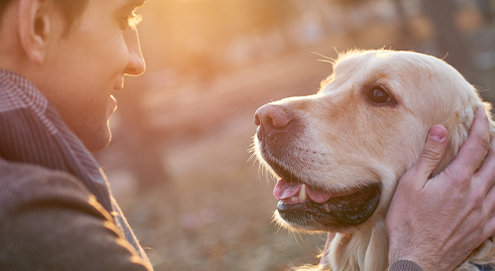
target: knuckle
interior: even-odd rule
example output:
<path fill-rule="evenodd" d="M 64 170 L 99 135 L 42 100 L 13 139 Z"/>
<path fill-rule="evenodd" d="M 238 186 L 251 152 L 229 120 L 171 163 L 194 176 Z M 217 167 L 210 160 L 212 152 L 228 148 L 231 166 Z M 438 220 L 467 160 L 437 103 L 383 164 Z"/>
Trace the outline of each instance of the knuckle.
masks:
<path fill-rule="evenodd" d="M 467 185 L 471 183 L 472 175 L 472 173 L 467 170 L 465 169 L 467 168 L 458 168 L 449 170 L 447 173 L 452 179 L 455 183 L 460 184 L 465 184 Z"/>
<path fill-rule="evenodd" d="M 458 172 L 457 173 L 456 179 L 461 182 L 464 182 L 469 183 L 471 180 L 471 173 L 466 170 L 460 170 L 462 171 Z"/>
<path fill-rule="evenodd" d="M 478 190 L 479 191 L 476 191 L 472 197 L 472 202 L 473 206 L 475 209 L 479 209 L 483 206 L 484 200 L 484 196 L 482 192 Z"/>
<path fill-rule="evenodd" d="M 421 155 L 420 159 L 425 160 L 439 160 L 440 156 L 440 154 L 436 148 L 425 148 L 421 154 Z"/>
<path fill-rule="evenodd" d="M 494 230 L 493 226 L 487 225 L 486 224 L 482 231 L 480 239 L 483 240 L 485 240 L 495 235 L 495 228 Z M 493 243 L 493 238 L 492 241 Z"/>
<path fill-rule="evenodd" d="M 475 109 L 475 114 L 473 122 L 473 124 L 477 124 L 484 125 L 488 123 L 489 121 L 488 115 L 482 105 L 479 107 Z"/>
<path fill-rule="evenodd" d="M 482 119 L 485 124 L 488 124 L 489 122 L 489 120 L 488 115 L 487 115 L 485 110 L 481 110 L 481 112 L 485 113 L 483 114 L 481 114 Z"/>
<path fill-rule="evenodd" d="M 476 141 L 479 146 L 485 151 L 489 149 L 490 145 L 490 138 L 488 134 L 484 133 L 483 133 L 476 136 Z"/>

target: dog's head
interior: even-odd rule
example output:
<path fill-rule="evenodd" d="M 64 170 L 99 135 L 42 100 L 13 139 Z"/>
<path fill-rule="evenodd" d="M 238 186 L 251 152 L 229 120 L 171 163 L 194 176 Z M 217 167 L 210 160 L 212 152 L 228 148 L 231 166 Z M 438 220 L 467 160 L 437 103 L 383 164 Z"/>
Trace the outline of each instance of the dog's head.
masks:
<path fill-rule="evenodd" d="M 443 124 L 449 131 L 449 146 L 443 161 L 434 171 L 433 175 L 441 171 L 455 156 L 466 138 L 477 107 L 484 106 L 487 111 L 490 106 L 482 103 L 476 90 L 452 67 L 442 60 L 418 53 L 380 50 L 376 51 L 352 51 L 342 55 L 335 61 L 333 73 L 322 83 L 320 91 L 316 95 L 288 98 L 267 104 L 258 109 L 255 115 L 255 123 L 259 125 L 255 139 L 255 151 L 259 159 L 279 180 L 274 189 L 274 196 L 280 200 L 275 214 L 280 224 L 295 230 L 348 232 L 379 219 L 383 219 L 399 179 L 417 160 L 422 150 L 429 129 L 436 124 Z"/>

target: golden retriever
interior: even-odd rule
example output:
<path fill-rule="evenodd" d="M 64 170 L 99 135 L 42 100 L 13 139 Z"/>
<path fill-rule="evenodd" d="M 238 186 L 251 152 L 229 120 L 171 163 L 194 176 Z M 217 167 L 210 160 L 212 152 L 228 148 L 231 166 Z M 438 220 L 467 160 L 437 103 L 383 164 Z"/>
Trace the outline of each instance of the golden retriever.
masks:
<path fill-rule="evenodd" d="M 466 138 L 477 107 L 483 106 L 488 113 L 491 105 L 482 102 L 475 88 L 466 81 L 460 73 L 444 61 L 434 57 L 414 52 L 382 50 L 366 51 L 354 50 L 341 55 L 333 63 L 333 73 L 322 82 L 320 91 L 314 95 L 288 98 L 267 104 L 259 108 L 255 115 L 255 121 L 258 126 L 254 147 L 257 157 L 278 179 L 273 195 L 279 200 L 275 216 L 279 224 L 293 231 L 318 232 L 336 232 L 335 238 L 330 244 L 322 262 L 315 270 L 331 269 L 336 271 L 371 270 L 384 271 L 388 266 L 388 240 L 384 220 L 389 205 L 400 177 L 418 160 L 429 130 L 434 124 L 443 124 L 449 131 L 449 144 L 444 158 L 432 174 L 440 172 L 455 156 Z M 474 264 L 495 263 L 495 247 L 489 238 L 456 270 L 479 270 Z M 490 134 L 495 133 L 494 122 L 490 119 Z"/>

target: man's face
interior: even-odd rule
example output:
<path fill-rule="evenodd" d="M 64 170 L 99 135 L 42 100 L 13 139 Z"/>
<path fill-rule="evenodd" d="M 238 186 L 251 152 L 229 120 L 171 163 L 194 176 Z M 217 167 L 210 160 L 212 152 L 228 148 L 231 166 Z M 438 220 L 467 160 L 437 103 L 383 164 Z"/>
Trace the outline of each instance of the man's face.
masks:
<path fill-rule="evenodd" d="M 134 9 L 145 0 L 89 0 L 85 12 L 64 37 L 65 23 L 61 15 L 55 17 L 50 27 L 55 37 L 48 46 L 43 64 L 44 74 L 42 78 L 36 78 L 35 84 L 55 106 L 65 122 L 69 127 L 83 142 L 88 149 L 93 152 L 103 149 L 109 142 L 111 138 L 111 133 L 108 126 L 108 119 L 116 108 L 116 101 L 111 94 L 123 87 L 123 74 L 140 75 L 145 69 L 140 49 L 136 30 L 128 25 L 128 19 Z"/>

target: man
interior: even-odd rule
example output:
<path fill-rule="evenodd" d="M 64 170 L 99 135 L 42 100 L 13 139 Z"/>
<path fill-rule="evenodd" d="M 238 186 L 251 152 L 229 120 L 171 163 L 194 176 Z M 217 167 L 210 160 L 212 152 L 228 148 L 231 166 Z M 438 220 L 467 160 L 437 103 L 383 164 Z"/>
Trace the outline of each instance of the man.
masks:
<path fill-rule="evenodd" d="M 111 93 L 122 88 L 122 75 L 140 75 L 145 69 L 135 28 L 129 25 L 135 8 L 142 4 L 144 0 L 0 0 L 0 135 L 0 270 L 153 270 L 151 265 L 107 187 L 103 174 L 89 152 L 102 149 L 109 143 L 111 136 L 107 121 L 117 105 Z M 421 220 L 424 202 L 414 202 L 420 197 L 429 200 L 437 200 L 436 190 L 445 197 L 446 191 L 423 184 L 428 180 L 428 172 L 444 153 L 447 131 L 443 128 L 434 127 L 427 141 L 424 154 L 418 163 L 401 182 L 387 221 L 390 235 L 392 270 L 413 267 L 428 270 L 432 267 L 453 268 L 493 231 L 490 227 L 484 228 L 493 208 L 484 207 L 485 212 L 478 212 L 483 205 L 458 206 L 462 217 L 454 213 L 444 216 L 434 224 Z M 486 117 L 479 116 L 455 166 L 458 170 L 447 171 L 439 176 L 446 180 L 457 178 L 462 173 L 464 184 L 470 184 L 473 177 L 487 190 L 491 187 L 494 174 L 487 170 L 493 163 L 492 147 L 486 160 L 476 176 L 468 158 L 481 163 L 488 147 Z M 474 193 L 479 204 L 484 194 L 461 191 L 458 196 L 469 203 Z M 432 242 L 420 235 L 426 230 L 443 237 Z M 453 234 L 445 236 L 445 229 L 436 229 L 436 225 L 453 225 Z M 406 193 L 409 187 L 429 193 L 412 195 Z M 445 207 L 438 203 L 431 212 L 441 212 Z M 449 241 L 450 247 L 438 247 L 435 243 Z M 425 222 L 411 228 L 407 226 L 417 221 Z M 445 252 L 427 255 L 432 249 Z M 419 236 L 410 240 L 407 236 Z M 481 227 L 483 234 L 478 234 Z"/>
<path fill-rule="evenodd" d="M 0 187 L 0 270 L 153 270 L 149 261 L 109 191 L 98 166 L 88 151 L 99 151 L 109 143 L 111 135 L 107 122 L 117 104 L 111 93 L 122 88 L 122 75 L 139 75 L 145 70 L 136 31 L 128 22 L 133 19 L 133 11 L 145 0 L 2 0 L 0 5 L 3 9 L 0 25 Z"/>

